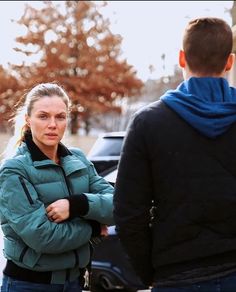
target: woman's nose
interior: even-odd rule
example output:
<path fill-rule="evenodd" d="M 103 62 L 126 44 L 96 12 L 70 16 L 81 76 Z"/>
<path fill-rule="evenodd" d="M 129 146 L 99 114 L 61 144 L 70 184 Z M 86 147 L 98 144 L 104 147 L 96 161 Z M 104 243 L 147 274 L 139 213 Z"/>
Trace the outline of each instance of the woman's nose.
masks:
<path fill-rule="evenodd" d="M 50 127 L 56 127 L 56 122 L 55 118 L 51 118 L 48 125 Z"/>

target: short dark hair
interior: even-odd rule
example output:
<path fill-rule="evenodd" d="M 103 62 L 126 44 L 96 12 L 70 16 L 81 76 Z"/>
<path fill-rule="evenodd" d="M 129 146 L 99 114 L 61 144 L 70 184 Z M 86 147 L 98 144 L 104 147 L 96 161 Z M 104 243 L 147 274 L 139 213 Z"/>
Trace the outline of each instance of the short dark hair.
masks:
<path fill-rule="evenodd" d="M 218 74 L 222 72 L 226 64 L 227 60 L 229 56 L 232 51 L 233 40 L 233 36 L 231 28 L 224 20 L 217 18 L 198 18 L 189 22 L 189 23 L 185 30 L 183 40 L 183 49 L 185 53 L 186 61 L 188 65 L 190 70 L 195 73 L 207 75 Z"/>

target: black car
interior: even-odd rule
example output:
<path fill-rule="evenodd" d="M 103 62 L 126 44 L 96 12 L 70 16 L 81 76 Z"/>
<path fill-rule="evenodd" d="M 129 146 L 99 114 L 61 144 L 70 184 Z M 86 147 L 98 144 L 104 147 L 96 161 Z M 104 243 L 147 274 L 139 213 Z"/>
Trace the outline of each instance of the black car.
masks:
<path fill-rule="evenodd" d="M 128 256 L 123 249 L 118 238 L 114 225 L 109 228 L 109 235 L 102 241 L 94 246 L 94 249 L 92 261 L 92 276 L 91 281 L 92 285 L 91 290 L 92 292 L 115 291 L 135 291 L 144 289 L 148 289 L 141 282 L 134 272 L 129 260 Z M 88 156 L 89 159 L 93 162 L 96 169 L 100 175 L 104 176 L 105 179 L 113 185 L 115 184 L 117 172 L 117 167 L 119 160 L 125 132 L 113 132 L 100 135 L 98 139 L 95 143 Z"/>
<path fill-rule="evenodd" d="M 120 156 L 122 146 L 125 134 L 125 132 L 112 132 L 108 133 L 105 133 L 100 135 L 93 146 L 88 154 L 88 158 L 94 165 L 99 175 L 104 176 L 116 169 Z"/>
<path fill-rule="evenodd" d="M 109 227 L 109 234 L 102 242 L 95 246 L 92 262 L 91 292 L 100 292 L 111 291 L 115 292 L 119 291 L 126 292 L 134 292 L 140 290 L 147 289 L 136 275 L 130 263 L 128 256 L 123 249 L 117 236 L 114 226 Z"/>

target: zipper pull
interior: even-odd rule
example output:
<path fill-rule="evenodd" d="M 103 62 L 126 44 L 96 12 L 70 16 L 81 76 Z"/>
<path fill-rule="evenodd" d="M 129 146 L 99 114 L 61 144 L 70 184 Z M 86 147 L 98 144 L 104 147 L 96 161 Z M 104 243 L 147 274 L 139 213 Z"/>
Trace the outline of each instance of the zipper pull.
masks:
<path fill-rule="evenodd" d="M 85 281 L 84 288 L 87 289 L 89 288 L 89 280 L 90 278 L 89 271 L 86 269 L 84 276 Z"/>

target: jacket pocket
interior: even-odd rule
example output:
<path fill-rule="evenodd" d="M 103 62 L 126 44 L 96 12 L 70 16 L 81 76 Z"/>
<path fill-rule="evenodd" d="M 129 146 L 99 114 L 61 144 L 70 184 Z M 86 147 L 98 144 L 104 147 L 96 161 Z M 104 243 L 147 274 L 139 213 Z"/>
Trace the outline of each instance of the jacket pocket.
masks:
<path fill-rule="evenodd" d="M 89 248 L 89 244 L 85 244 L 79 248 L 73 251 L 73 250 L 64 253 L 56 254 L 42 254 L 40 258 L 35 267 L 35 270 L 42 271 L 48 270 L 52 271 L 57 270 L 60 268 L 60 270 L 68 269 L 72 269 L 78 267 L 82 268 L 86 266 L 89 262 L 90 254 Z"/>
<path fill-rule="evenodd" d="M 23 177 L 19 177 L 19 180 L 23 188 L 24 192 L 25 193 L 28 200 L 31 205 L 34 203 L 32 198 L 30 194 L 24 181 Z"/>
<path fill-rule="evenodd" d="M 41 254 L 37 253 L 33 250 L 24 244 L 23 242 L 17 241 L 4 237 L 4 255 L 7 259 L 12 260 L 22 266 L 26 268 L 33 268 L 36 264 L 40 258 Z"/>

